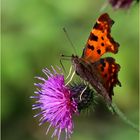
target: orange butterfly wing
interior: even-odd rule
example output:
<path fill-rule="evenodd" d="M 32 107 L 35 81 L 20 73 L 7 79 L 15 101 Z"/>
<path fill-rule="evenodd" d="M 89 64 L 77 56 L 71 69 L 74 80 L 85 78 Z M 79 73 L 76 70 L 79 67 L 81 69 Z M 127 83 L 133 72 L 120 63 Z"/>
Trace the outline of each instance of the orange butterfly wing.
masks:
<path fill-rule="evenodd" d="M 115 61 L 116 60 L 111 57 L 105 57 L 107 58 L 103 58 L 96 62 L 95 61 L 95 66 L 98 72 L 101 77 L 101 81 L 104 87 L 105 87 L 109 94 L 109 95 L 111 99 L 112 95 L 114 95 L 113 91 L 113 87 L 117 85 L 121 86 L 121 84 L 119 80 L 118 79 L 118 73 L 120 69 L 120 65 L 115 62 Z"/>
<path fill-rule="evenodd" d="M 117 53 L 118 51 L 119 44 L 116 42 L 114 40 L 111 36 L 110 34 L 111 32 L 111 28 L 114 22 L 109 16 L 107 13 L 105 13 L 100 16 L 93 28 L 87 41 L 87 43 L 85 49 L 84 49 L 82 57 L 85 61 L 93 63 L 94 62 L 100 59 L 100 58 L 104 53 L 108 52 Z"/>

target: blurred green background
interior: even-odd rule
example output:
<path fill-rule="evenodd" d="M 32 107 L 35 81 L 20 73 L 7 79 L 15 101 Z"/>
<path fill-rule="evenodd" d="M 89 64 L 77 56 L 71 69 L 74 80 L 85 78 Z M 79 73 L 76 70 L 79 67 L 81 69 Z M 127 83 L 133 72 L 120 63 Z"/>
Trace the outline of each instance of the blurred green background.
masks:
<path fill-rule="evenodd" d="M 42 68 L 49 67 L 52 65 L 60 65 L 59 61 L 61 53 L 68 55 L 72 55 L 74 52 L 65 35 L 62 29 L 64 26 L 68 31 L 69 35 L 76 47 L 79 56 L 81 56 L 83 48 L 87 40 L 90 31 L 94 23 L 101 13 L 100 10 L 106 1 L 102 0 L 58 0 L 60 1 L 52 0 L 3 0 L 2 5 L 2 112 L 1 116 L 2 122 L 2 140 L 50 140 L 51 132 L 46 136 L 45 134 L 48 124 L 38 127 L 38 118 L 31 118 L 36 112 L 31 110 L 31 106 L 34 102 L 28 97 L 32 95 L 35 89 L 33 84 L 35 81 L 34 76 L 44 76 L 42 72 L 41 73 Z M 138 92 L 139 88 L 138 84 L 139 80 L 139 66 L 138 61 L 139 41 L 138 4 L 133 6 L 127 10 L 113 10 L 111 6 L 108 5 L 106 9 L 102 12 L 108 12 L 115 23 L 112 29 L 112 35 L 120 44 L 119 52 L 115 55 L 111 54 L 121 66 L 121 70 L 119 73 L 119 78 L 122 84 L 122 87 L 115 87 L 115 94 L 113 100 L 125 114 L 129 119 L 138 124 L 138 118 L 139 106 L 138 108 L 139 97 Z M 74 117 L 75 128 L 71 140 L 138 140 L 138 132 L 137 132 L 122 122 L 117 116 L 113 116 L 105 107 L 104 104 L 96 105 L 96 110 L 87 115 L 88 114 L 82 114 L 78 117 Z M 63 63 L 68 68 L 70 67 L 71 63 L 70 61 Z"/>

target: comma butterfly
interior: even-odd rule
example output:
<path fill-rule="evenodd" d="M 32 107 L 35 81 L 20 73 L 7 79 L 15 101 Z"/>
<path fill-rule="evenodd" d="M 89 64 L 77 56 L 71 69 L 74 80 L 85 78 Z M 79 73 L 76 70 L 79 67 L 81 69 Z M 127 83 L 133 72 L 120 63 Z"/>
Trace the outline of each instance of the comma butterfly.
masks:
<path fill-rule="evenodd" d="M 113 90 L 114 86 L 118 85 L 121 86 L 121 84 L 119 80 L 118 79 L 118 73 L 120 69 L 120 65 L 116 63 L 114 58 L 110 57 L 101 58 L 102 55 L 107 52 L 111 52 L 115 54 L 119 51 L 118 50 L 119 44 L 118 43 L 114 41 L 110 34 L 111 32 L 111 28 L 114 22 L 109 16 L 106 12 L 100 16 L 96 22 L 96 23 L 91 31 L 90 35 L 87 41 L 86 46 L 83 51 L 82 57 L 80 58 L 77 56 L 73 55 L 72 58 L 72 62 L 76 73 L 84 80 L 90 83 L 93 88 L 109 102 L 113 101 L 112 100 L 112 95 L 114 95 Z"/>

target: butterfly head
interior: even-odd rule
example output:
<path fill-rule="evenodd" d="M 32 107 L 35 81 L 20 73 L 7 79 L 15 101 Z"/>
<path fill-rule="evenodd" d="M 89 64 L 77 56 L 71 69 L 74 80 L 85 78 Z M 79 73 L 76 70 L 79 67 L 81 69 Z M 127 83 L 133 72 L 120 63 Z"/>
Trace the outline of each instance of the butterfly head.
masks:
<path fill-rule="evenodd" d="M 71 59 L 72 63 L 73 66 L 76 71 L 77 68 L 79 64 L 80 66 L 80 58 L 76 55 L 72 55 Z"/>

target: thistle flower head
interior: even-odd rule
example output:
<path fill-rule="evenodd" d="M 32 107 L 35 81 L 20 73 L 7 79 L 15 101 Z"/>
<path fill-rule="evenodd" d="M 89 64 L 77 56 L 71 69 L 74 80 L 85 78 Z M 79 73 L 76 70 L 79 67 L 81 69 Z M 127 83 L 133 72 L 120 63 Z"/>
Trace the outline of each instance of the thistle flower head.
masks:
<path fill-rule="evenodd" d="M 61 131 L 65 131 L 65 139 L 69 138 L 73 131 L 73 122 L 72 118 L 73 114 L 78 112 L 77 108 L 77 104 L 72 96 L 72 94 L 68 87 L 66 85 L 65 87 L 64 77 L 63 73 L 62 73 L 60 68 L 57 69 L 59 69 L 59 73 L 52 67 L 53 72 L 52 72 L 46 68 L 47 69 L 43 69 L 43 71 L 47 77 L 47 79 L 45 79 L 41 77 L 35 77 L 38 79 L 42 81 L 42 83 L 35 83 L 35 86 L 37 86 L 37 91 L 35 92 L 36 96 L 32 96 L 31 98 L 33 98 L 37 99 L 36 102 L 36 104 L 34 104 L 32 109 L 40 109 L 40 112 L 34 117 L 41 115 L 40 122 L 39 126 L 40 125 L 46 123 L 44 122 L 49 122 L 50 124 L 46 133 L 48 133 L 50 128 L 50 127 L 54 127 L 54 132 L 52 135 L 52 137 L 57 136 L 58 138 L 58 140 L 60 139 Z"/>

